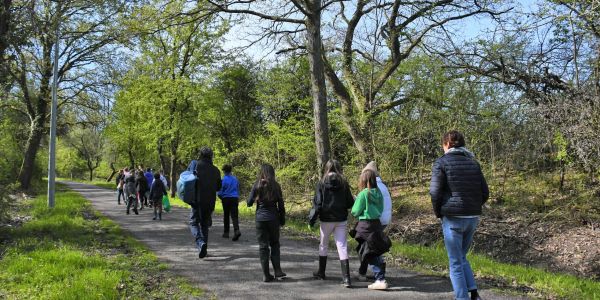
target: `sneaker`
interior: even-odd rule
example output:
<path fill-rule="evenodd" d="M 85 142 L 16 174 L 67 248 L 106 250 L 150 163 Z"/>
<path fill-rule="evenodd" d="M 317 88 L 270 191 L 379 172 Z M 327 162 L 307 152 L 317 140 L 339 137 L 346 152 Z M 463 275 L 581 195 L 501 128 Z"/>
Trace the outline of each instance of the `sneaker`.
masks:
<path fill-rule="evenodd" d="M 373 290 L 384 290 L 388 288 L 388 285 L 386 281 L 384 280 L 377 280 L 372 284 L 368 285 L 368 289 Z"/>
<path fill-rule="evenodd" d="M 241 234 L 239 231 L 235 233 L 232 239 L 232 241 L 236 241 L 240 238 Z"/>
<path fill-rule="evenodd" d="M 199 254 L 199 258 L 202 259 L 202 258 L 206 257 L 207 253 L 207 245 L 205 242 L 201 247 Z"/>

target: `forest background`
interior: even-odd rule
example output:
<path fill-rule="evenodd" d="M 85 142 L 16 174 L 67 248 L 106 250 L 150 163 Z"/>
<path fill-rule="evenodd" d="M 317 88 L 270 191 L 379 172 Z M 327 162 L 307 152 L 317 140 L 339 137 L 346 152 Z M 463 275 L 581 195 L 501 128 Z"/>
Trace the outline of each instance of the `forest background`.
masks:
<path fill-rule="evenodd" d="M 383 180 L 393 189 L 395 223 L 389 231 L 399 240 L 424 245 L 440 243 L 427 192 L 431 163 L 442 154 L 440 136 L 450 128 L 462 131 L 485 172 L 492 191 L 476 250 L 504 261 L 523 263 L 593 278 L 600 277 L 600 254 L 597 249 L 600 208 L 599 164 L 600 150 L 600 1 L 493 1 L 489 0 L 373 1 L 215 1 L 154 1 L 88 0 L 56 1 L 2 0 L 0 10 L 0 212 L 5 212 L 13 191 L 34 191 L 47 172 L 48 140 L 54 45 L 59 31 L 57 175 L 64 178 L 113 181 L 118 169 L 140 165 L 163 170 L 172 183 L 203 146 L 214 148 L 216 166 L 231 163 L 245 193 L 249 188 L 261 163 L 273 164 L 292 214 L 303 219 L 324 162 L 331 157 L 340 160 L 352 187 L 366 162 L 376 160 Z"/>

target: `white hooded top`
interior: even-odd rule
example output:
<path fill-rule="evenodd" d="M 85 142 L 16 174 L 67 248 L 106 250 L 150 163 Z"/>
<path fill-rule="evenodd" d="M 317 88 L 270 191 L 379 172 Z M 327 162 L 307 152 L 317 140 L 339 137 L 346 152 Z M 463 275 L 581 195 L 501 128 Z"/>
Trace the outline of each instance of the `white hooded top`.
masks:
<path fill-rule="evenodd" d="M 379 176 L 376 178 L 377 182 L 377 186 L 381 192 L 384 202 L 383 211 L 380 217 L 380 220 L 381 224 L 385 226 L 391 223 L 392 211 L 392 201 L 391 196 L 388 189 Z"/>

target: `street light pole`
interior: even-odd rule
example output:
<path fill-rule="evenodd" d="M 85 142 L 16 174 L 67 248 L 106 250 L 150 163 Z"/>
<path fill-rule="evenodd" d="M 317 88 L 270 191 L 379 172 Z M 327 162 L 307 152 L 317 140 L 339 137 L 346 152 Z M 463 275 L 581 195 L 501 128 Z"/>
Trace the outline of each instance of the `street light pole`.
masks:
<path fill-rule="evenodd" d="M 56 39 L 54 47 L 53 72 L 52 94 L 51 115 L 49 151 L 48 178 L 48 207 L 52 209 L 55 205 L 55 187 L 56 143 L 57 112 L 57 99 L 58 77 L 58 72 L 59 40 L 59 31 L 60 23 L 59 14 L 60 7 L 57 1 L 56 8 L 57 19 L 56 30 Z"/>

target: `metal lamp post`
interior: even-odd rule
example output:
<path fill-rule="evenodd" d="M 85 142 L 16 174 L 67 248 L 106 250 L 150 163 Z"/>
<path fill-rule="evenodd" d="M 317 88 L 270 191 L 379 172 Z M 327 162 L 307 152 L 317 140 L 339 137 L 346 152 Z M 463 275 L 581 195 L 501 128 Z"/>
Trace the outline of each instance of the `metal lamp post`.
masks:
<path fill-rule="evenodd" d="M 57 94 L 58 82 L 59 42 L 60 40 L 59 35 L 60 19 L 57 19 L 56 30 L 56 39 L 54 47 L 53 72 L 52 94 L 51 115 L 50 131 L 49 152 L 48 175 L 48 207 L 52 209 L 55 205 L 55 189 L 56 145 L 57 110 Z M 58 1 L 56 5 L 57 11 L 57 16 L 59 16 L 60 6 Z"/>

